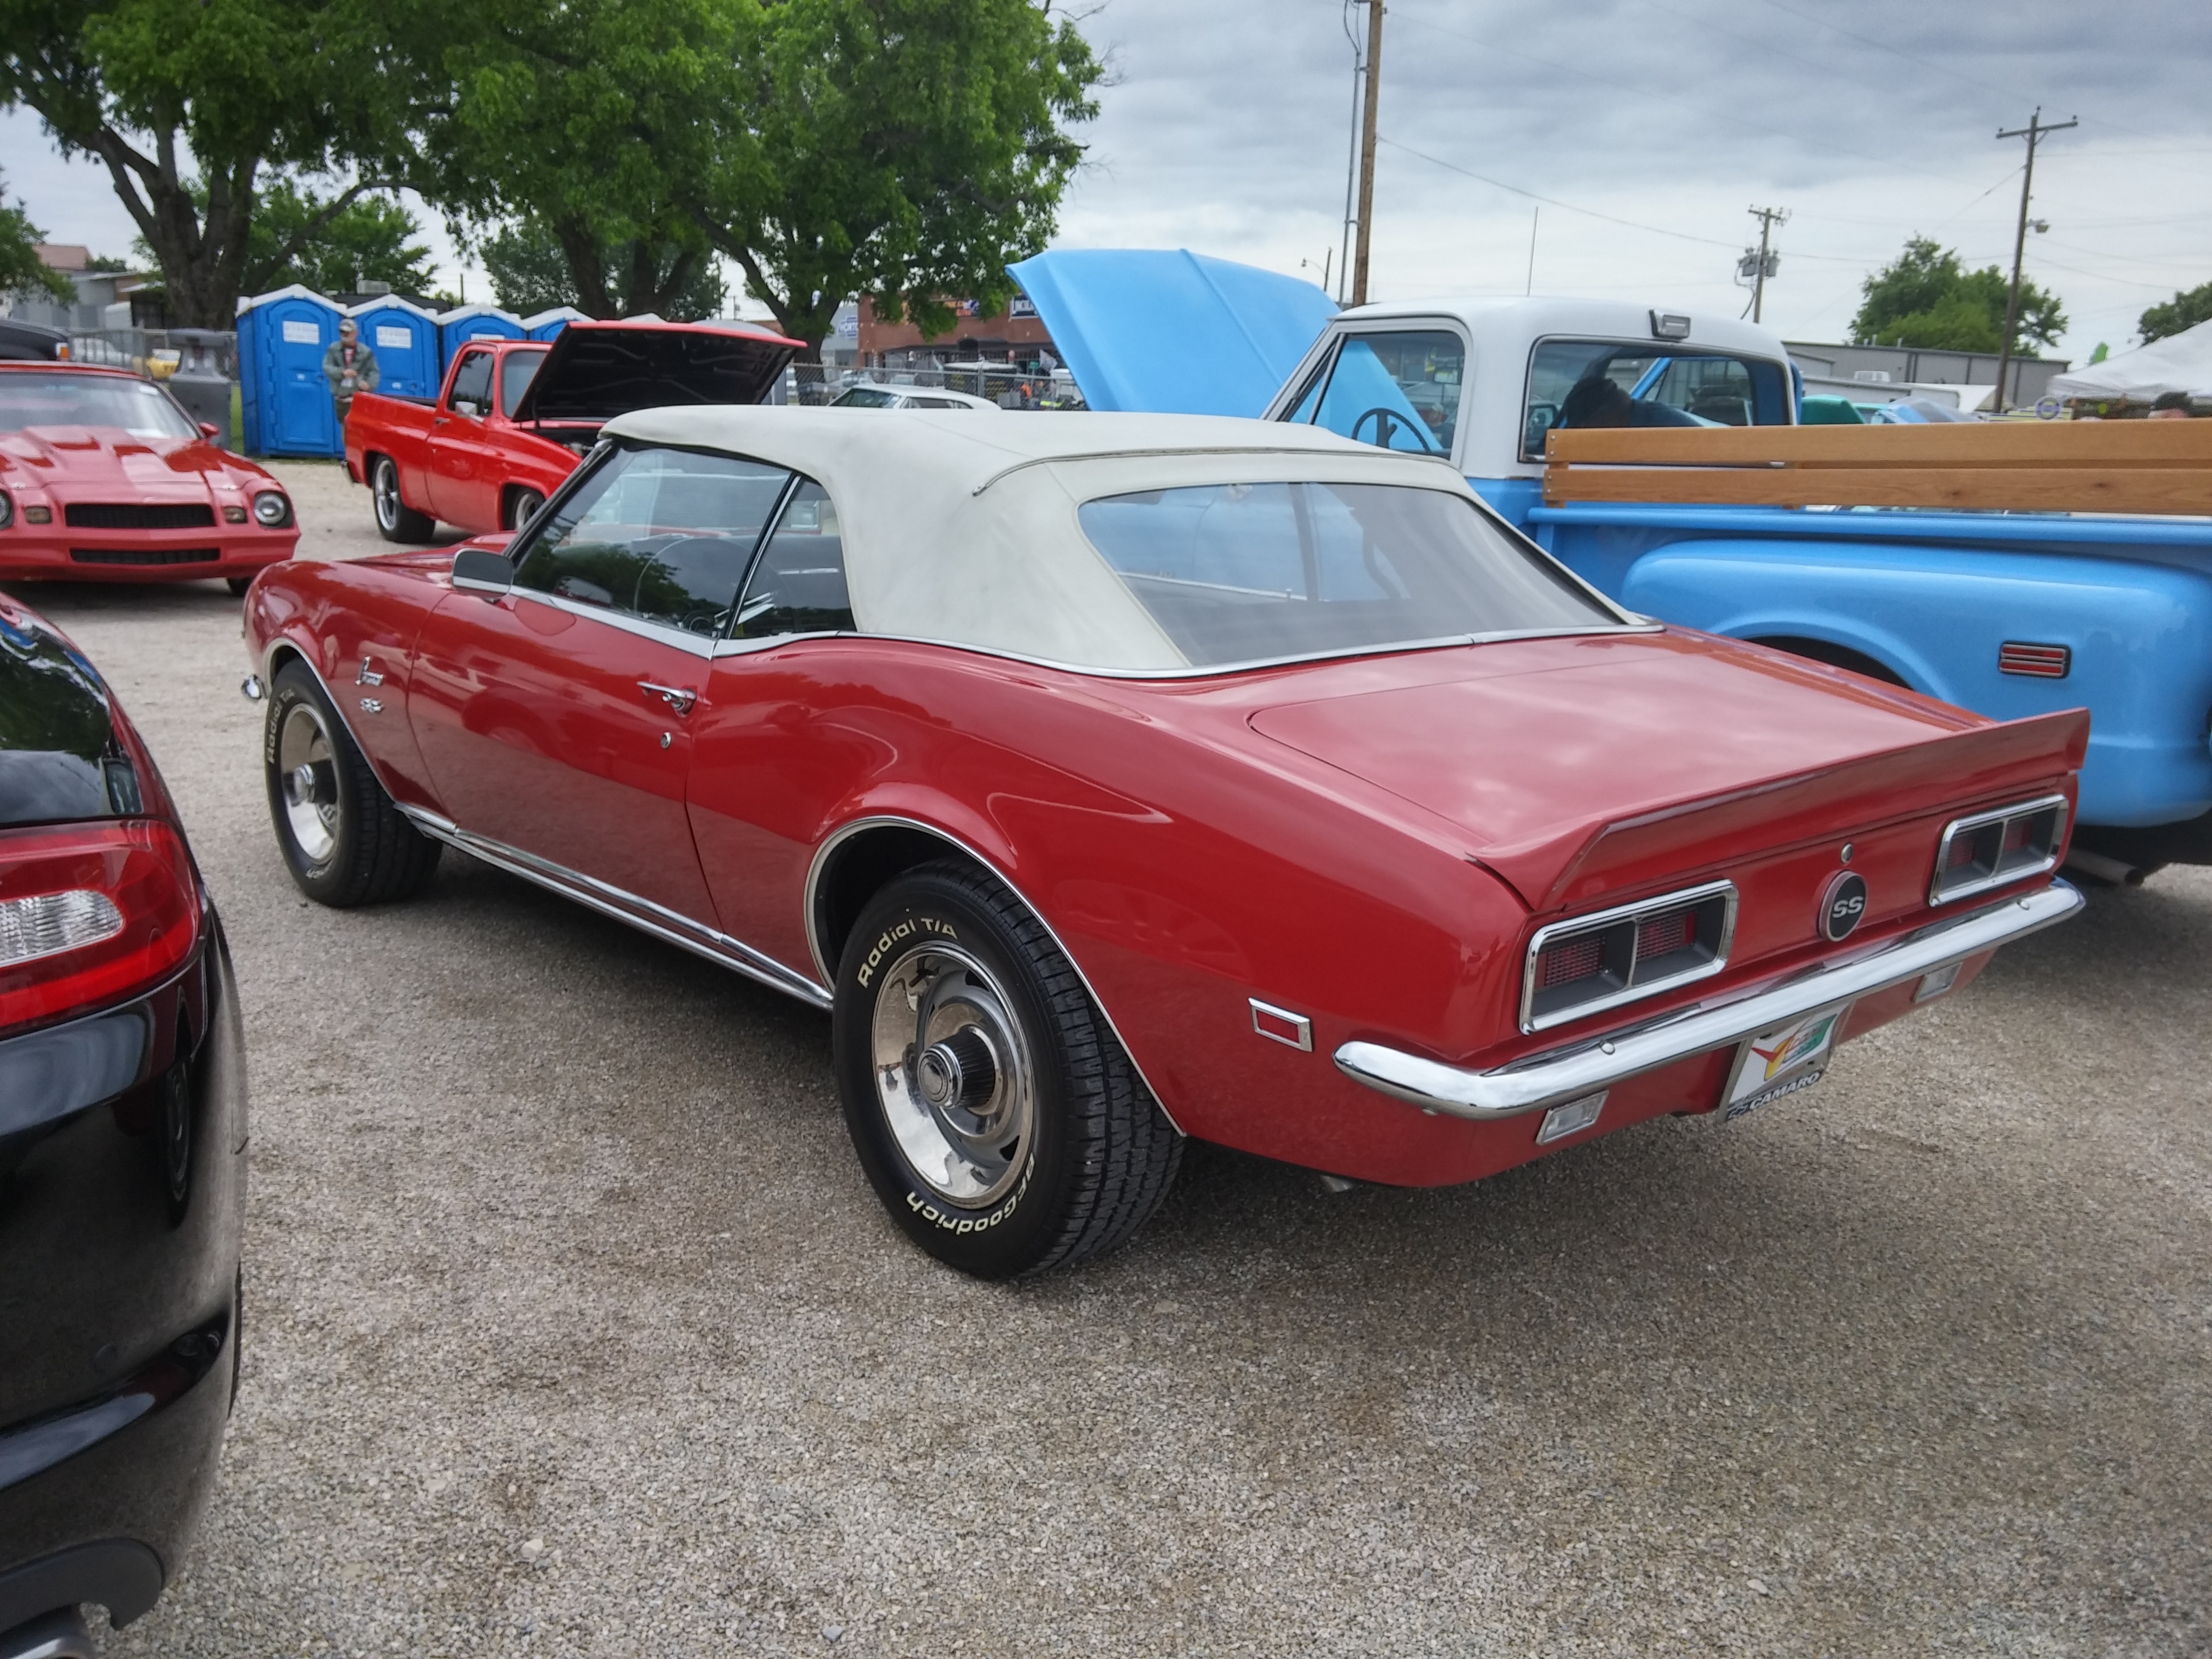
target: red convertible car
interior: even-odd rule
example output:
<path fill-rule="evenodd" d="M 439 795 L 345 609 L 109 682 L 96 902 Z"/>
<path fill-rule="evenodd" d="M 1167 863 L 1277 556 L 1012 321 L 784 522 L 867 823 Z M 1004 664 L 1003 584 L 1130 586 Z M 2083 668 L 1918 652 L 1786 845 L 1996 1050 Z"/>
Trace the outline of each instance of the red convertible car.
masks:
<path fill-rule="evenodd" d="M 216 446 L 217 428 L 196 424 L 165 391 L 122 369 L 60 362 L 0 362 L 0 580 L 56 579 L 78 581 L 135 581 L 224 577 L 240 592 L 263 567 L 291 558 L 299 534 L 291 501 L 279 483 L 262 468 Z"/>
<path fill-rule="evenodd" d="M 604 422 L 630 410 L 673 404 L 754 404 L 765 397 L 800 343 L 742 326 L 625 321 L 570 324 L 552 343 L 479 341 L 457 352 L 437 398 L 428 401 L 366 392 L 352 400 L 344 434 L 349 475 L 369 485 L 377 526 L 386 539 L 402 544 L 431 542 L 441 520 L 474 533 L 513 529 L 523 524 L 590 451 Z"/>
<path fill-rule="evenodd" d="M 1664 1113 L 1739 1115 L 1816 1080 L 1838 1043 L 1964 985 L 1998 945 L 2069 915 L 2081 900 L 2051 874 L 2063 854 L 2087 721 L 2078 711 L 2002 725 L 1855 674 L 1625 614 L 1504 525 L 1449 466 L 1299 428 L 1204 417 L 683 409 L 629 415 L 519 538 L 445 551 L 297 566 L 256 585 L 246 618 L 276 840 L 301 890 L 332 906 L 392 899 L 419 890 L 448 844 L 830 1012 L 835 1071 L 858 1157 L 892 1217 L 923 1248 L 973 1274 L 1004 1277 L 1074 1261 L 1123 1238 L 1160 1200 L 1188 1134 L 1374 1183 L 1462 1182 Z"/>

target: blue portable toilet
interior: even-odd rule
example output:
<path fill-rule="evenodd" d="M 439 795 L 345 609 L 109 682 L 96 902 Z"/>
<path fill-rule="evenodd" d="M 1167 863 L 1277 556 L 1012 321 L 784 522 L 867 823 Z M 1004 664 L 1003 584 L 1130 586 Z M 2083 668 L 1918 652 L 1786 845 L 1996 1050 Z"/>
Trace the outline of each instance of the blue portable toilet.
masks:
<path fill-rule="evenodd" d="M 563 306 L 546 310 L 522 319 L 522 326 L 528 339 L 548 341 L 553 339 L 571 322 L 590 320 L 588 315 L 574 307 Z"/>
<path fill-rule="evenodd" d="M 253 455 L 337 456 L 343 454 L 343 436 L 322 365 L 325 350 L 336 341 L 343 312 L 337 304 L 297 283 L 240 302 L 238 358 L 246 449 Z"/>
<path fill-rule="evenodd" d="M 477 339 L 519 340 L 526 337 L 521 320 L 510 313 L 494 307 L 474 305 L 447 311 L 440 319 L 441 350 L 440 368 L 441 378 L 464 342 Z"/>
<path fill-rule="evenodd" d="M 401 397 L 434 399 L 440 387 L 441 362 L 439 320 L 435 314 L 397 296 L 384 296 L 354 307 L 349 313 L 356 324 L 362 341 L 374 352 L 379 371 L 379 392 Z"/>

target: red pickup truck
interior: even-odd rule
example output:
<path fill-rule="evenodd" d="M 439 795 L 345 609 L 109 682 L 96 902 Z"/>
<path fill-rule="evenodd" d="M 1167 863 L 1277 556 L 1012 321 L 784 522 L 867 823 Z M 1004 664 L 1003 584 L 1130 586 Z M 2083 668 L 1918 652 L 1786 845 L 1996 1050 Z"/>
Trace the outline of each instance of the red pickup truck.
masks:
<path fill-rule="evenodd" d="M 370 486 L 379 532 L 395 543 L 434 540 L 440 520 L 476 535 L 519 527 L 589 452 L 604 422 L 632 410 L 667 405 L 759 403 L 800 345 L 784 337 L 736 325 L 640 322 L 573 323 L 552 342 L 477 340 L 457 353 L 434 402 L 366 392 L 355 397 L 344 427 L 349 476 Z"/>

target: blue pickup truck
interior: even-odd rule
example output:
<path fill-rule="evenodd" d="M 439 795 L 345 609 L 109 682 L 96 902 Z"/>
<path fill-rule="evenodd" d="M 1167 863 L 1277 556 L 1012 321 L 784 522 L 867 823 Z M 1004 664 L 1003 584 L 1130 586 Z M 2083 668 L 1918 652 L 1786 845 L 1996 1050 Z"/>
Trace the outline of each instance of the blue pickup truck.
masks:
<path fill-rule="evenodd" d="M 1794 426 L 1800 412 L 1797 379 L 1778 337 L 1736 321 L 1593 300 L 1492 299 L 1371 305 L 1340 313 L 1312 286 L 1183 254 L 1097 251 L 1044 256 L 1013 268 L 1093 407 L 1177 410 L 1316 422 L 1360 440 L 1447 459 L 1504 516 L 1594 585 L 1636 611 L 1828 661 L 2007 720 L 2086 705 L 2094 718 L 2076 836 L 2077 864 L 2094 875 L 2129 880 L 2168 862 L 2212 863 L 2212 519 L 2051 513 L 1663 505 L 1640 501 L 1545 505 L 1546 437 L 1556 427 Z"/>

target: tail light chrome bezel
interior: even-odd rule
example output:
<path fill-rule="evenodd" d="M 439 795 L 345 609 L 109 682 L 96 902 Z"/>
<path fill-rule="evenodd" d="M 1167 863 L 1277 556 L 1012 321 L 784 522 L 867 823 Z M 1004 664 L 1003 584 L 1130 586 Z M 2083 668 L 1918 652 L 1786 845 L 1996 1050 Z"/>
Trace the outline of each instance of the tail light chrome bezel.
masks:
<path fill-rule="evenodd" d="M 1726 969 L 1732 948 L 1739 895 L 1734 882 L 1723 879 L 1548 924 L 1534 933 L 1526 950 L 1519 1013 L 1520 1030 L 1531 1034 L 1586 1018 L 1717 975 Z M 1721 921 L 1708 955 L 1692 964 L 1644 978 L 1637 975 L 1632 947 L 1628 970 L 1617 989 L 1573 1004 L 1538 1012 L 1539 974 L 1543 954 L 1553 945 L 1626 927 L 1639 930 L 1644 921 L 1719 899 Z"/>
<path fill-rule="evenodd" d="M 2070 805 L 2063 794 L 2052 794 L 1952 820 L 1940 836 L 1927 899 L 1931 908 L 1950 904 L 2057 868 L 2070 818 Z M 1997 830 L 1997 856 L 1969 866 L 1974 872 L 1956 882 L 1946 884 L 1954 847 L 1960 837 L 1973 836 L 1994 827 Z M 2008 863 L 2003 842 L 2011 823 L 2051 812 L 2052 825 L 2045 841 L 2027 857 Z"/>

